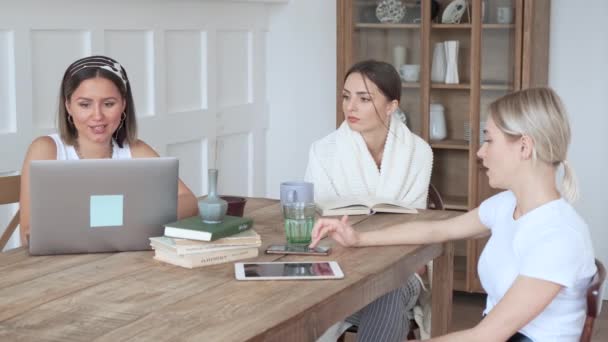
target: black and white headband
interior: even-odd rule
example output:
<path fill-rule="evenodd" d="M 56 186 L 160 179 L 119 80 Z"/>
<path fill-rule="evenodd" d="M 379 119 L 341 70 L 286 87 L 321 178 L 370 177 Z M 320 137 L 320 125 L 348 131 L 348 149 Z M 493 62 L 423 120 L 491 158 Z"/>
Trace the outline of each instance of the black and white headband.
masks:
<path fill-rule="evenodd" d="M 106 70 L 111 72 L 120 78 L 126 88 L 128 81 L 122 70 L 122 66 L 117 62 L 111 59 L 105 57 L 99 56 L 91 56 L 93 57 L 84 58 L 80 61 L 73 64 L 71 68 L 72 70 L 69 75 L 70 79 L 74 75 L 82 70 L 89 68 L 98 68 Z"/>

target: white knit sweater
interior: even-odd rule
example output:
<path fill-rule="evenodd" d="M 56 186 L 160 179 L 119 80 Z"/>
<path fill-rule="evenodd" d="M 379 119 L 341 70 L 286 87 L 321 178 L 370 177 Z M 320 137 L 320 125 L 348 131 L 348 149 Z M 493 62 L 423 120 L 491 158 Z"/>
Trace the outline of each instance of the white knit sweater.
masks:
<path fill-rule="evenodd" d="M 361 134 L 350 129 L 347 123 L 343 122 L 339 129 L 314 143 L 310 148 L 308 166 L 306 171 L 305 180 L 314 183 L 315 201 L 322 201 L 337 197 L 370 196 L 380 198 L 388 198 L 408 203 L 415 208 L 426 208 L 426 204 L 432 168 L 433 156 L 431 148 L 424 140 L 412 133 L 396 116 L 392 115 L 386 140 L 380 170 L 377 166 Z"/>

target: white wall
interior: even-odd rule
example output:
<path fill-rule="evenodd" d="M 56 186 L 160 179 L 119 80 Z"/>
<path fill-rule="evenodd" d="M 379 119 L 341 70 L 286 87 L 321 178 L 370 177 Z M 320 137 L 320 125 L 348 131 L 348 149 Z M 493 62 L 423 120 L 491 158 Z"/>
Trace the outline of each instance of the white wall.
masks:
<path fill-rule="evenodd" d="M 553 0 L 551 14 L 550 53 L 549 83 L 561 96 L 569 112 L 572 129 L 572 141 L 569 158 L 577 174 L 581 193 L 580 199 L 575 205 L 582 217 L 586 220 L 590 227 L 596 255 L 604 264 L 608 266 L 608 208 L 606 204 L 606 195 L 608 191 L 608 133 L 608 27 L 604 24 L 608 10 L 608 0 L 588 0 L 583 3 L 567 0 Z"/>
<path fill-rule="evenodd" d="M 267 39 L 267 63 L 268 101 L 270 105 L 270 120 L 267 134 L 266 195 L 273 198 L 278 198 L 280 182 L 303 179 L 308 156 L 308 149 L 312 142 L 331 132 L 335 127 L 336 51 L 336 0 L 292 0 L 286 5 L 273 6 L 270 15 L 269 31 Z"/>

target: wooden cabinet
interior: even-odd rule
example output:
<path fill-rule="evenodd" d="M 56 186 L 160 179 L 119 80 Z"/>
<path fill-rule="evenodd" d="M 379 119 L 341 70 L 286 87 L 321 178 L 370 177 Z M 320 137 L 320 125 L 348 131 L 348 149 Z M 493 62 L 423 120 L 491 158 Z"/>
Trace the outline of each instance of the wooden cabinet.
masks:
<path fill-rule="evenodd" d="M 476 207 L 486 198 L 498 191 L 489 187 L 486 175 L 476 156 L 482 138 L 480 128 L 487 117 L 487 107 L 490 102 L 514 90 L 547 84 L 550 0 L 467 0 L 466 10 L 459 23 L 441 23 L 444 10 L 453 1 L 439 0 L 437 15 L 432 19 L 433 6 L 430 0 L 401 0 L 406 13 L 397 23 L 381 23 L 375 15 L 379 0 L 337 0 L 337 108 L 336 125 L 340 125 L 344 118 L 341 107 L 341 94 L 344 76 L 349 67 L 356 62 L 367 59 L 381 60 L 394 64 L 416 64 L 420 66 L 420 79 L 403 81 L 402 88 L 401 108 L 406 114 L 408 127 L 432 145 L 434 156 L 432 182 L 440 192 L 448 209 L 466 211 Z M 457 291 L 482 291 L 477 274 L 477 262 L 487 238 L 459 241 L 456 245 L 454 285 Z M 436 45 L 448 41 L 458 41 L 458 83 L 433 82 L 431 77 L 434 52 Z M 429 132 L 431 103 L 443 105 L 446 128 L 446 138 L 433 141 Z M 395 65 L 398 71 L 401 65 Z"/>

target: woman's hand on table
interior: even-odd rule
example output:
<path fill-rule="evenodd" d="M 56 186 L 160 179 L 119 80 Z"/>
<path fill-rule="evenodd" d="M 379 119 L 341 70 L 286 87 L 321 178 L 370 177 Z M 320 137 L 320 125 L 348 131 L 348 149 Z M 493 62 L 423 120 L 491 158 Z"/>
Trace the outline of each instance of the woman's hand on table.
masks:
<path fill-rule="evenodd" d="M 312 236 L 312 241 L 309 247 L 314 248 L 325 236 L 329 236 L 341 245 L 347 247 L 357 246 L 360 241 L 360 234 L 354 230 L 348 222 L 348 216 L 344 215 L 340 220 L 336 219 L 319 219 L 314 226 L 311 234 Z"/>

